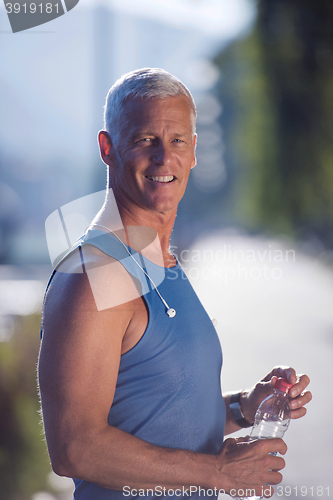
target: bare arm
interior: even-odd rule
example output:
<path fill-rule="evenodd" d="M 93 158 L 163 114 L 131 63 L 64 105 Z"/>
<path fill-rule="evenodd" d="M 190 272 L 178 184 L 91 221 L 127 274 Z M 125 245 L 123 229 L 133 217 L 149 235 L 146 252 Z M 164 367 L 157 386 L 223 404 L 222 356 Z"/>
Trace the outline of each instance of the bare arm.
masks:
<path fill-rule="evenodd" d="M 256 488 L 259 494 L 264 483 L 277 484 L 283 479 L 278 471 L 284 467 L 284 459 L 269 455 L 273 450 L 284 454 L 287 448 L 282 440 L 269 440 L 265 442 L 249 443 L 231 439 L 225 441 L 218 456 L 154 446 L 107 424 L 108 413 L 113 400 L 124 339 L 142 309 L 142 299 L 138 298 L 126 304 L 97 312 L 86 274 L 65 274 L 57 273 L 51 286 L 45 304 L 44 334 L 41 347 L 39 363 L 39 378 L 45 431 L 53 468 L 58 474 L 90 481 L 107 488 L 121 489 L 126 485 L 136 488 L 153 488 L 158 485 L 173 488 L 195 486 L 223 489 L 228 492 L 233 488 Z"/>

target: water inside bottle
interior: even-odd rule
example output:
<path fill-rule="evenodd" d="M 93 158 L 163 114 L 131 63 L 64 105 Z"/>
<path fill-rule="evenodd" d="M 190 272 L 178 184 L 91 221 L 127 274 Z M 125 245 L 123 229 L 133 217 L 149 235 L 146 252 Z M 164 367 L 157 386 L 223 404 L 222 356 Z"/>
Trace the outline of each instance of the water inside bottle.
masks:
<path fill-rule="evenodd" d="M 268 420 L 261 420 L 258 424 L 254 426 L 250 435 L 251 441 L 252 439 L 275 438 L 282 438 L 289 425 L 289 419 L 281 421 Z"/>

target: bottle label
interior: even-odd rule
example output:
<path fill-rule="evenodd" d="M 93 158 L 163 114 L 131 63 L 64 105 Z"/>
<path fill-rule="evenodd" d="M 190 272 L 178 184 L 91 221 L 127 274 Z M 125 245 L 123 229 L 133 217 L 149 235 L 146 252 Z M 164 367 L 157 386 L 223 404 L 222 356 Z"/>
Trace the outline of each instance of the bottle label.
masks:
<path fill-rule="evenodd" d="M 267 421 L 263 420 L 253 427 L 250 437 L 255 439 L 255 438 L 259 439 L 270 438 L 282 438 L 289 425 L 289 419 L 282 421 Z"/>

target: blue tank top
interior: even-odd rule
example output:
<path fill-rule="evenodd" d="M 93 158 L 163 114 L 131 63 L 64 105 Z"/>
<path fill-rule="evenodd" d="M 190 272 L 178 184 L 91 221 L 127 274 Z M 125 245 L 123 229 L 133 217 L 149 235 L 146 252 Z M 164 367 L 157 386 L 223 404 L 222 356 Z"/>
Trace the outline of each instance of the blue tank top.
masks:
<path fill-rule="evenodd" d="M 91 244 L 110 256 L 120 261 L 127 271 L 141 283 L 143 296 L 147 306 L 149 318 L 147 328 L 138 343 L 121 357 L 114 399 L 108 415 L 108 423 L 152 444 L 164 447 L 190 450 L 203 453 L 216 454 L 223 442 L 226 411 L 221 391 L 220 378 L 222 363 L 222 354 L 219 340 L 215 328 L 179 264 L 172 268 L 161 268 L 132 250 L 133 255 L 157 285 L 160 293 L 169 305 L 176 310 L 176 316 L 171 318 L 166 315 L 166 308 L 149 280 L 128 254 L 120 242 L 113 235 L 94 230 L 92 237 L 81 239 L 80 244 Z M 119 500 L 139 498 L 126 492 L 107 489 L 86 481 L 74 479 L 75 485 L 74 500 Z M 160 493 L 155 496 L 149 495 L 149 498 L 162 498 Z M 200 497 L 194 493 L 191 498 Z"/>

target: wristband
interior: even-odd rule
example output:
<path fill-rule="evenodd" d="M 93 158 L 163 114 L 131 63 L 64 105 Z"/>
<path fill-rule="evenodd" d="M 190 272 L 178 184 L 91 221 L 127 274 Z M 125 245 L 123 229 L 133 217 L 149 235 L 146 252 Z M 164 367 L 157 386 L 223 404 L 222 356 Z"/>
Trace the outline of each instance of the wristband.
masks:
<path fill-rule="evenodd" d="M 240 400 L 241 392 L 234 394 L 231 395 L 230 400 L 229 409 L 230 407 L 231 414 L 236 423 L 241 427 L 245 428 L 252 427 L 253 424 L 247 421 L 242 411 L 240 404 Z"/>

